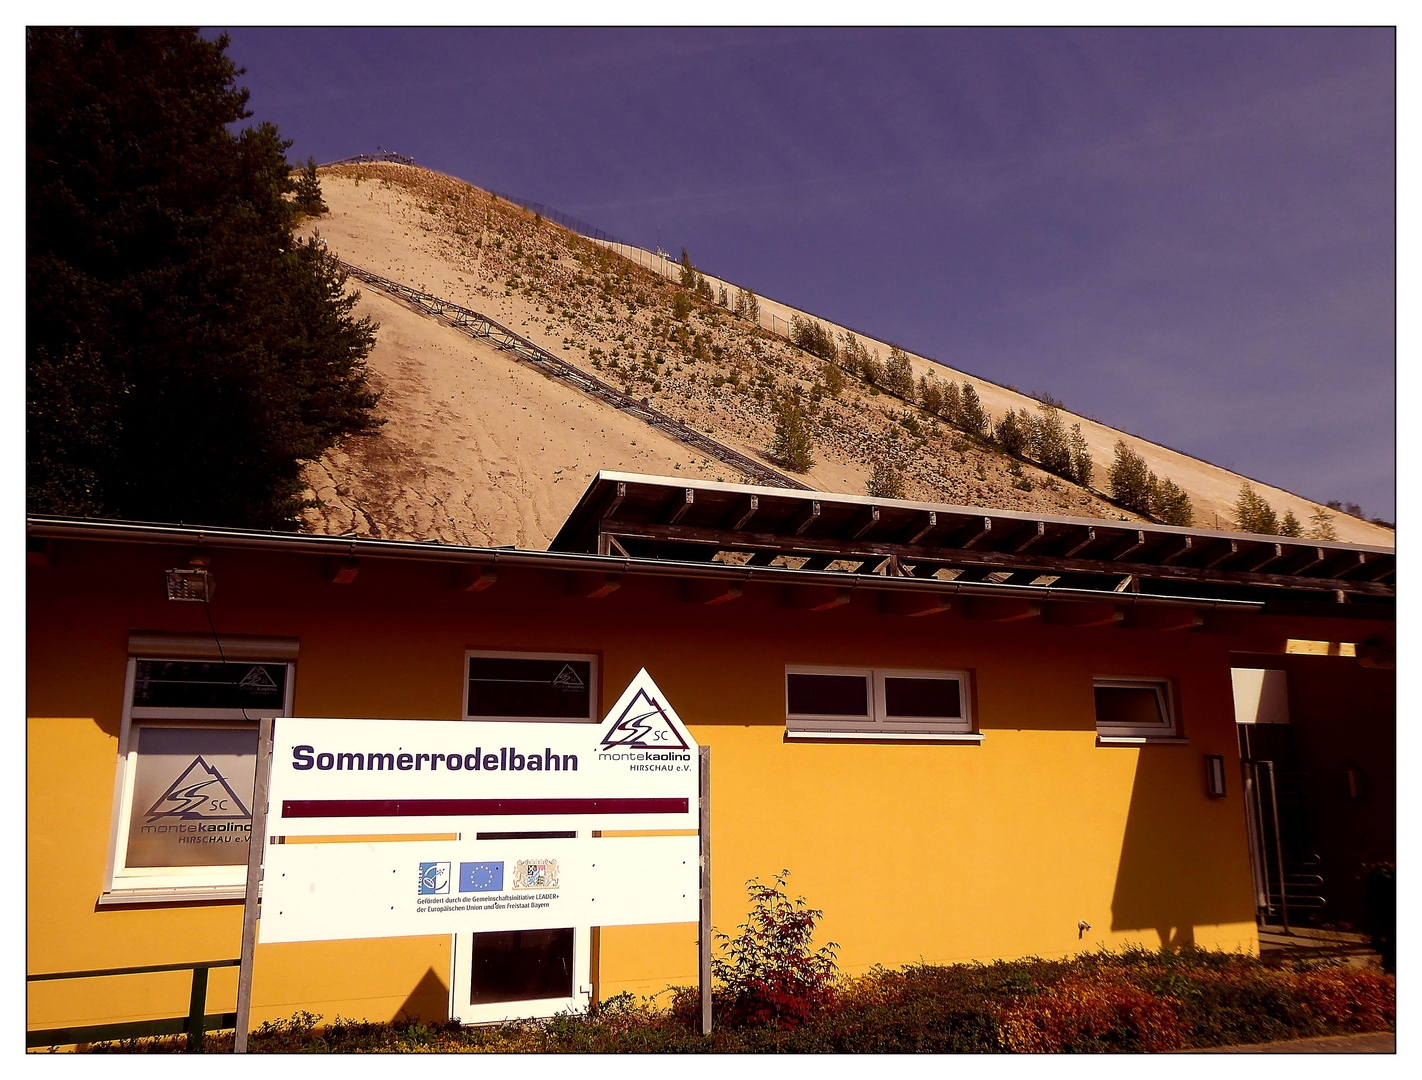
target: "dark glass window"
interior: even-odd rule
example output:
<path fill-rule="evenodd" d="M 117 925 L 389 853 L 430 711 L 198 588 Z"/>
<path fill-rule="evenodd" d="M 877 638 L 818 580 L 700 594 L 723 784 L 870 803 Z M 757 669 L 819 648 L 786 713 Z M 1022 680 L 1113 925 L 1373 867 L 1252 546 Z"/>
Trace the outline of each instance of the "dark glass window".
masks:
<path fill-rule="evenodd" d="M 591 715 L 591 662 L 586 660 L 569 660 L 550 658 L 470 657 L 468 674 L 468 716 L 570 719 L 588 719 Z"/>
<path fill-rule="evenodd" d="M 134 707 L 218 708 L 231 709 L 243 708 L 280 709 L 284 701 L 287 673 L 286 664 L 259 664 L 186 661 L 136 660 L 133 702 Z"/>
<path fill-rule="evenodd" d="M 476 933 L 472 935 L 472 950 L 470 1003 L 474 1005 L 556 998 L 573 997 L 573 954 L 574 930 L 564 929 Z"/>
<path fill-rule="evenodd" d="M 864 717 L 868 715 L 868 677 L 863 675 L 791 674 L 787 675 L 787 702 L 789 714 Z"/>
<path fill-rule="evenodd" d="M 1164 727 L 1167 721 L 1161 710 L 1159 691 L 1155 686 L 1110 686 L 1098 685 L 1094 688 L 1097 721 L 1099 725 L 1130 727 Z"/>
<path fill-rule="evenodd" d="M 937 679 L 902 677 L 885 677 L 886 715 L 891 718 L 923 719 L 958 718 L 962 717 L 960 686 L 958 679 Z"/>

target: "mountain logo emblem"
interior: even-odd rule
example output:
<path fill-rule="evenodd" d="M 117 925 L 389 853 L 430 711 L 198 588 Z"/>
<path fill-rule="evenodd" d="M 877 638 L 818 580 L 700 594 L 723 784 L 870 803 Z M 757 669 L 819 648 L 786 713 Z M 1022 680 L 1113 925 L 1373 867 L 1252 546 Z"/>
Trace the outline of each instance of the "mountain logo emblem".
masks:
<path fill-rule="evenodd" d="M 562 691 L 575 692 L 585 689 L 585 684 L 571 665 L 565 664 L 552 681 L 552 686 Z"/>
<path fill-rule="evenodd" d="M 640 687 L 601 742 L 602 747 L 629 747 L 667 749 L 688 749 L 688 745 L 671 722 L 661 703 Z"/>
<path fill-rule="evenodd" d="M 239 687 L 261 693 L 276 693 L 279 689 L 276 683 L 263 666 L 252 666 L 239 683 Z"/>
<path fill-rule="evenodd" d="M 250 813 L 221 774 L 198 755 L 147 812 L 147 823 L 164 818 L 177 818 L 181 820 L 243 820 L 250 817 Z"/>

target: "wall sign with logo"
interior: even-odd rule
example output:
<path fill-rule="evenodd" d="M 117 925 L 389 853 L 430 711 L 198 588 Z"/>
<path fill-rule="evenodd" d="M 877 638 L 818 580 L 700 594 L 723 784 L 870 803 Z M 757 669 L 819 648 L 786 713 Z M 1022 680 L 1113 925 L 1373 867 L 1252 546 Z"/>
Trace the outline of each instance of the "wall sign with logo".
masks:
<path fill-rule="evenodd" d="M 266 849 L 260 940 L 267 942 L 644 923 L 696 921 L 700 897 L 698 836 L 590 837 L 593 830 L 697 830 L 699 821 L 697 745 L 648 673 L 640 672 L 599 726 L 465 721 L 410 721 L 284 718 L 274 724 L 267 835 L 297 837 L 578 831 L 582 838 L 274 844 Z"/>

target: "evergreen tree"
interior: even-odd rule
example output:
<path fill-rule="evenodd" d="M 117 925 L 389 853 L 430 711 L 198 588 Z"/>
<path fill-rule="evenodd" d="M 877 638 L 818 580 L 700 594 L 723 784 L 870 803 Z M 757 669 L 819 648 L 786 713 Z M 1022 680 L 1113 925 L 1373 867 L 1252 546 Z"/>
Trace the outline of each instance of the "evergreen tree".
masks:
<path fill-rule="evenodd" d="M 1194 520 L 1193 506 L 1186 492 L 1169 479 L 1158 479 L 1151 472 L 1148 482 L 1150 492 L 1149 501 L 1149 514 L 1164 524 L 1185 527 L 1190 526 Z"/>
<path fill-rule="evenodd" d="M 1038 405 L 1039 416 L 1035 418 L 1032 456 L 1047 470 L 1063 477 L 1071 477 L 1073 470 L 1072 453 L 1057 410 L 1049 404 Z"/>
<path fill-rule="evenodd" d="M 814 465 L 813 446 L 809 425 L 799 402 L 794 396 L 782 403 L 776 412 L 774 441 L 772 450 L 775 457 L 787 467 L 796 472 L 805 473 Z"/>
<path fill-rule="evenodd" d="M 1118 440 L 1115 445 L 1115 457 L 1108 475 L 1108 482 L 1112 498 L 1127 507 L 1144 512 L 1149 512 L 1151 475 L 1143 459 L 1122 440 Z"/>
<path fill-rule="evenodd" d="M 1302 527 L 1292 510 L 1289 510 L 1279 525 L 1279 535 L 1284 536 L 1297 538 L 1303 535 Z"/>
<path fill-rule="evenodd" d="M 1310 517 L 1310 527 L 1307 534 L 1308 538 L 1326 541 L 1336 541 L 1338 538 L 1336 530 L 1333 524 L 1333 514 L 1321 507 Z"/>
<path fill-rule="evenodd" d="M 1021 427 L 1017 413 L 1013 410 L 1009 409 L 998 419 L 993 429 L 993 439 L 1006 451 L 1011 454 L 1020 455 L 1026 442 L 1026 436 Z"/>
<path fill-rule="evenodd" d="M 959 426 L 975 435 L 982 435 L 987 427 L 988 418 L 980 403 L 978 395 L 974 387 L 965 380 L 962 385 L 958 414 L 959 418 Z"/>
<path fill-rule="evenodd" d="M 1071 459 L 1071 478 L 1078 484 L 1084 487 L 1089 487 L 1092 481 L 1093 463 L 1087 443 L 1082 432 L 1080 424 L 1076 422 L 1073 426 L 1069 441 L 1069 451 Z"/>
<path fill-rule="evenodd" d="M 697 273 L 690 261 L 687 249 L 683 247 L 681 251 L 680 270 L 680 283 L 684 288 L 695 289 L 697 281 Z"/>
<path fill-rule="evenodd" d="M 952 423 L 961 425 L 961 393 L 957 383 L 950 380 L 944 384 L 942 392 L 943 396 L 941 414 Z"/>
<path fill-rule="evenodd" d="M 31 28 L 27 34 L 27 502 L 30 512 L 279 528 L 294 528 L 303 504 L 300 467 L 346 434 L 371 428 L 376 397 L 367 386 L 364 361 L 374 341 L 374 324 L 354 319 L 339 268 L 319 245 L 293 243 L 292 172 L 276 128 L 268 123 L 233 134 L 229 126 L 250 116 L 223 38 L 209 43 L 189 28 Z"/>
<path fill-rule="evenodd" d="M 317 216 L 328 212 L 328 207 L 323 201 L 317 167 L 313 157 L 308 157 L 307 162 L 298 175 L 295 184 L 295 205 L 304 215 Z"/>
<path fill-rule="evenodd" d="M 910 401 L 914 401 L 914 379 L 911 363 L 907 354 L 895 344 L 890 345 L 890 358 L 886 366 L 883 385 L 890 392 Z"/>
<path fill-rule="evenodd" d="M 1243 532 L 1265 535 L 1277 535 L 1279 531 L 1279 524 L 1273 509 L 1252 487 L 1249 483 L 1245 481 L 1242 485 L 1234 511 L 1234 521 L 1236 529 Z"/>
<path fill-rule="evenodd" d="M 943 392 L 937 378 L 930 372 L 920 377 L 918 387 L 918 401 L 923 408 L 931 414 L 938 415 L 942 413 L 943 407 Z"/>
<path fill-rule="evenodd" d="M 826 362 L 822 369 L 822 377 L 825 390 L 832 397 L 838 397 L 844 388 L 845 382 L 843 373 L 834 362 Z"/>
<path fill-rule="evenodd" d="M 901 499 L 905 497 L 905 486 L 902 476 L 897 469 L 881 459 L 875 463 L 870 479 L 866 483 L 866 491 L 871 497 L 882 498 Z"/>

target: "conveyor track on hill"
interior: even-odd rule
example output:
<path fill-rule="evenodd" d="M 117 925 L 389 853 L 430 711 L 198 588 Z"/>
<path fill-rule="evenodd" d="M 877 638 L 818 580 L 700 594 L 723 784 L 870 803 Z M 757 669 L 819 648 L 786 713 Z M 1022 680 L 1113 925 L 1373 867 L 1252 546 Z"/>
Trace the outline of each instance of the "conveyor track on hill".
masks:
<path fill-rule="evenodd" d="M 349 275 L 474 338 L 486 340 L 496 348 L 509 352 L 538 370 L 602 402 L 631 415 L 697 451 L 742 471 L 762 485 L 809 491 L 813 488 L 683 423 L 649 403 L 648 398 L 639 399 L 561 359 L 484 314 L 386 278 L 342 260 L 336 260 Z"/>

